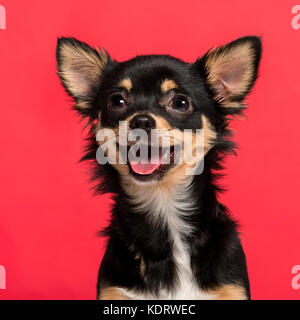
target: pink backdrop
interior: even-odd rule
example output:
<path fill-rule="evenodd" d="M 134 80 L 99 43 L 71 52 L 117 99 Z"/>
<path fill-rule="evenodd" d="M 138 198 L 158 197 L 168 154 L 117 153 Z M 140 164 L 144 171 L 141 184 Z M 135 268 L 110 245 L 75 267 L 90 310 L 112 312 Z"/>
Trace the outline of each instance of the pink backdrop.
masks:
<path fill-rule="evenodd" d="M 124 60 L 138 54 L 169 53 L 191 62 L 212 46 L 223 44 L 243 35 L 253 34 L 262 35 L 264 49 L 259 80 L 249 100 L 250 107 L 246 114 L 248 119 L 232 123 L 240 149 L 237 157 L 230 157 L 227 162 L 227 176 L 223 182 L 229 191 L 221 197 L 242 225 L 242 239 L 247 256 L 253 299 L 300 299 L 300 291 L 292 288 L 292 266 L 300 264 L 299 245 L 300 241 L 299 188 L 300 175 L 299 162 L 299 128 L 300 108 L 299 104 L 300 30 L 293 29 L 291 24 L 294 1 L 232 1 L 160 1 L 91 1 L 57 0 L 45 1 L 31 0 L 25 1 L 1 0 L 0 4 L 6 8 L 7 20 L 6 30 L 0 30 L 0 100 L 1 108 L 0 229 L 0 264 L 7 268 L 6 290 L 0 290 L 0 299 L 94 299 L 98 267 L 102 257 L 105 241 L 95 235 L 108 222 L 110 201 L 108 196 L 92 197 L 87 180 L 86 167 L 77 163 L 80 158 L 85 134 L 78 120 L 70 110 L 70 101 L 60 84 L 55 69 L 56 36 L 74 36 L 93 45 L 104 46 L 115 59 Z"/>

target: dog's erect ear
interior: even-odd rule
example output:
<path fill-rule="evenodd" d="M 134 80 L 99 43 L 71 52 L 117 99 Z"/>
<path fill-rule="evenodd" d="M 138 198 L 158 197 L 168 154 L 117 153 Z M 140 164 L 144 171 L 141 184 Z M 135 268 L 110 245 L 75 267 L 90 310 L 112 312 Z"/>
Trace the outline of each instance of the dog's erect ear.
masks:
<path fill-rule="evenodd" d="M 259 37 L 251 36 L 240 38 L 224 46 L 211 50 L 207 53 L 199 60 L 195 62 L 196 67 L 201 68 L 205 76 L 207 84 L 213 93 L 214 99 L 218 101 L 221 105 L 229 107 L 239 107 L 240 104 L 251 89 L 257 77 L 258 67 L 262 49 L 261 46 L 261 41 Z"/>
<path fill-rule="evenodd" d="M 75 98 L 76 104 L 76 109 L 80 110 L 81 109 L 89 108 L 89 102 L 93 100 L 95 92 L 100 83 L 102 71 L 111 59 L 105 50 L 99 51 L 93 48 L 88 45 L 73 38 L 58 38 L 56 51 L 57 61 L 58 73 L 63 85 L 71 97 Z"/>

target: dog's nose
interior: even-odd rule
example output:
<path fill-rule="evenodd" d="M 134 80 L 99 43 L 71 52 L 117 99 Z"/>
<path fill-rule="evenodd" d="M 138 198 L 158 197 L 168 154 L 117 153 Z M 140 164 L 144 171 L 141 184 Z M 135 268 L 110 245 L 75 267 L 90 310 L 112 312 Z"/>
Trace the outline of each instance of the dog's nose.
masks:
<path fill-rule="evenodd" d="M 151 129 L 155 129 L 156 126 L 155 119 L 149 115 L 145 114 L 141 114 L 134 116 L 131 120 L 129 125 L 130 129 L 143 129 L 147 131 L 150 131 Z"/>

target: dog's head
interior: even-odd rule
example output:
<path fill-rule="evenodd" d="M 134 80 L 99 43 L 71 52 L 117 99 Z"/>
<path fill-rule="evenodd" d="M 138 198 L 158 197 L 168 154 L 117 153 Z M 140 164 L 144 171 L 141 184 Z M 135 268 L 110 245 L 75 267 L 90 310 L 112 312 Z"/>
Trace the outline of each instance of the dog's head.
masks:
<path fill-rule="evenodd" d="M 115 138 L 109 137 L 104 140 L 98 139 L 98 145 L 108 144 L 108 148 L 116 148 L 116 160 L 109 164 L 117 171 L 120 178 L 133 183 L 164 183 L 168 181 L 176 182 L 176 179 L 185 179 L 187 168 L 196 168 L 206 153 L 223 139 L 226 132 L 228 116 L 241 113 L 243 109 L 243 101 L 255 82 L 261 53 L 261 40 L 256 37 L 243 37 L 224 46 L 209 51 L 194 63 L 187 63 L 168 55 L 157 55 L 139 56 L 124 62 L 118 62 L 112 59 L 105 50 L 97 50 L 73 38 L 58 38 L 57 55 L 58 73 L 66 90 L 75 101 L 75 108 L 81 115 L 90 119 L 95 137 L 100 133 L 109 132 Z M 138 138 L 150 144 L 145 148 L 141 146 L 135 149 L 136 160 L 128 155 L 133 144 L 126 139 L 121 141 L 121 127 L 121 122 L 126 136 L 135 131 L 146 133 Z M 150 153 L 154 153 L 152 136 L 153 132 L 158 135 L 157 146 L 158 153 L 153 161 L 149 158 Z M 195 156 L 197 138 L 201 133 L 202 154 Z M 181 161 L 176 161 L 174 149 L 180 141 L 181 147 L 179 153 Z M 183 142 L 185 129 L 190 129 L 192 139 Z M 192 157 L 182 157 L 186 149 L 192 150 Z M 164 135 L 168 135 L 169 142 L 168 149 L 164 144 Z M 147 153 L 146 159 L 138 158 L 143 149 Z M 129 161 L 119 161 L 125 155 Z M 169 156 L 169 161 L 164 161 L 165 154 Z M 108 142 L 115 142 L 114 146 Z"/>

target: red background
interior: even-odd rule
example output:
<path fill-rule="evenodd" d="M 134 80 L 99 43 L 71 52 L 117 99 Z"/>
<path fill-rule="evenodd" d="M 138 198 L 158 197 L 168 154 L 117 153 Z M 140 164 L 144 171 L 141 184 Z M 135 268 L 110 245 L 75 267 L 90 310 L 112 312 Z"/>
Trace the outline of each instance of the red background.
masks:
<path fill-rule="evenodd" d="M 123 60 L 138 54 L 169 53 L 191 62 L 212 46 L 223 44 L 243 35 L 253 34 L 262 35 L 264 47 L 259 79 L 249 100 L 248 120 L 234 121 L 233 126 L 237 133 L 235 138 L 240 146 L 238 156 L 227 159 L 227 176 L 222 183 L 230 190 L 221 197 L 242 225 L 242 239 L 247 256 L 253 299 L 299 299 L 300 292 L 291 288 L 292 266 L 300 263 L 299 248 L 300 236 L 299 231 L 300 219 L 298 203 L 300 174 L 299 163 L 299 67 L 300 31 L 291 27 L 293 1 L 213 1 L 129 1 L 57 1 L 11 1 L 2 0 L 7 12 L 7 30 L 0 30 L 0 81 L 1 127 L 0 144 L 1 148 L 0 189 L 0 264 L 7 269 L 7 290 L 0 290 L 0 299 L 94 299 L 97 273 L 105 242 L 95 234 L 108 222 L 110 201 L 108 196 L 94 197 L 90 191 L 85 167 L 77 163 L 81 155 L 85 134 L 78 120 L 70 110 L 70 101 L 60 84 L 55 69 L 56 36 L 73 36 L 91 44 L 105 47 L 114 59 Z"/>

